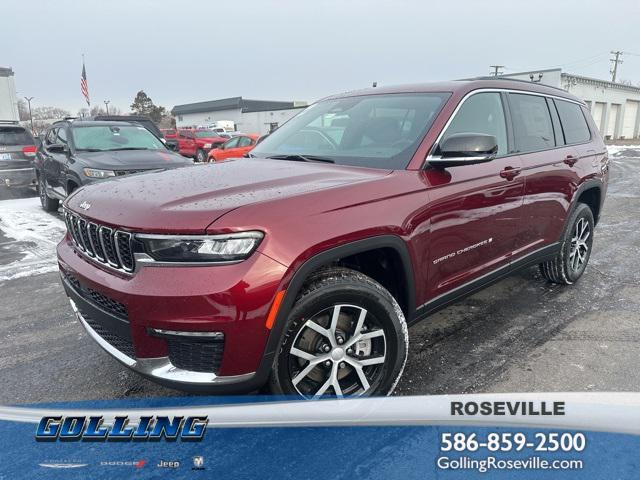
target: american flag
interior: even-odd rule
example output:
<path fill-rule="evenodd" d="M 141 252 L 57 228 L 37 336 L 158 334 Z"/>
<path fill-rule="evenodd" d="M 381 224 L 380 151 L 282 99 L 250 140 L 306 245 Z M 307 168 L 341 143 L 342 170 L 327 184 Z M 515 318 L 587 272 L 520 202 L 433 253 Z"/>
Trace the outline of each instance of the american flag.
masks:
<path fill-rule="evenodd" d="M 81 88 L 81 92 L 85 98 L 88 106 L 90 106 L 90 102 L 86 72 L 84 62 L 83 60 L 83 64 L 81 77 L 80 84 Z"/>

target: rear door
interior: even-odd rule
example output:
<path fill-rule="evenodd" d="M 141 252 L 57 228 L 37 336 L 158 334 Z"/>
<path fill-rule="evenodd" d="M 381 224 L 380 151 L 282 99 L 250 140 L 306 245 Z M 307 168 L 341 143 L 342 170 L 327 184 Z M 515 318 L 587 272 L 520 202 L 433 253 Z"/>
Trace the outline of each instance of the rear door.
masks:
<path fill-rule="evenodd" d="M 502 94 L 498 92 L 480 92 L 468 97 L 460 107 L 442 135 L 442 140 L 455 133 L 481 133 L 495 136 L 498 144 L 497 158 L 485 163 L 440 169 L 430 168 L 424 171 L 425 181 L 429 186 L 431 227 L 429 278 L 430 297 L 434 298 L 510 263 L 520 223 L 524 187 L 519 156 L 511 153 L 510 129 Z"/>
<path fill-rule="evenodd" d="M 522 256 L 535 252 L 558 241 L 562 230 L 576 177 L 574 166 L 577 161 L 579 154 L 574 146 L 566 144 L 559 118 L 553 99 L 539 95 L 523 93 L 509 93 L 508 97 L 514 132 L 515 147 L 521 158 L 525 183 L 523 216 L 520 231 L 516 242 L 515 255 Z"/>
<path fill-rule="evenodd" d="M 43 172 L 47 185 L 59 195 L 64 195 L 64 191 L 63 184 L 60 183 L 61 174 L 63 165 L 60 163 L 66 161 L 61 154 L 51 152 L 48 147 L 58 143 L 58 131 L 62 127 L 52 127 L 47 133 L 44 139 L 42 147 L 43 165 Z"/>
<path fill-rule="evenodd" d="M 254 140 L 252 138 L 245 136 L 241 136 L 238 143 L 237 154 L 242 157 L 252 149 L 254 144 Z"/>
<path fill-rule="evenodd" d="M 220 151 L 218 156 L 217 154 L 215 159 L 219 160 L 241 156 L 243 156 L 238 153 L 240 149 L 238 147 L 241 137 L 234 137 L 223 144 L 223 146 Z"/>

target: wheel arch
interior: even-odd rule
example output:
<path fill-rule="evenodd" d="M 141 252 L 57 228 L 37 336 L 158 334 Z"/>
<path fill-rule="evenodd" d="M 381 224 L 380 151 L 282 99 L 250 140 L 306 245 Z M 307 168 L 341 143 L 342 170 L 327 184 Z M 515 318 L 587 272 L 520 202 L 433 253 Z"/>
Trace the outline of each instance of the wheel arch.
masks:
<path fill-rule="evenodd" d="M 570 215 L 579 203 L 584 203 L 591 209 L 594 219 L 594 224 L 597 225 L 601 210 L 603 198 L 602 192 L 603 188 L 601 182 L 594 180 L 585 182 L 581 185 L 574 195 L 574 200 L 572 208 L 568 215 Z"/>
<path fill-rule="evenodd" d="M 259 378 L 267 378 L 275 355 L 280 347 L 288 314 L 291 310 L 300 291 L 309 275 L 321 268 L 327 266 L 334 265 L 344 259 L 351 259 L 355 256 L 377 251 L 393 252 L 402 268 L 402 276 L 405 286 L 402 299 L 397 300 L 402 305 L 407 321 L 415 315 L 415 282 L 409 249 L 403 239 L 395 235 L 379 235 L 358 240 L 332 248 L 319 253 L 304 261 L 293 273 L 287 286 L 285 295 L 281 303 L 267 342 L 258 373 Z"/>

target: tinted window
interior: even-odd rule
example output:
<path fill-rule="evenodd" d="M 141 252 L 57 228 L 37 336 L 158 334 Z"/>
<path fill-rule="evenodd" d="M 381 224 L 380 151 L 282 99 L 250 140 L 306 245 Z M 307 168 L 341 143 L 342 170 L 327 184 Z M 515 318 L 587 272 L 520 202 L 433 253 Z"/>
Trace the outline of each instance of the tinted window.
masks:
<path fill-rule="evenodd" d="M 240 137 L 236 137 L 224 143 L 224 148 L 226 149 L 231 148 L 235 148 L 237 145 L 239 141 Z"/>
<path fill-rule="evenodd" d="M 562 126 L 565 138 L 567 144 L 580 143 L 588 141 L 591 137 L 589 129 L 580 106 L 576 104 L 559 100 L 555 100 L 555 102 Z"/>
<path fill-rule="evenodd" d="M 34 141 L 30 134 L 22 127 L 6 127 L 2 126 L 4 127 L 0 127 L 0 145 L 8 146 L 21 145 L 33 145 Z"/>
<path fill-rule="evenodd" d="M 516 146 L 516 150 L 520 152 L 527 152 L 547 149 L 555 146 L 554 134 L 550 114 L 545 97 L 532 95 L 520 94 L 509 94 Z"/>
<path fill-rule="evenodd" d="M 239 147 L 246 147 L 251 145 L 252 143 L 252 142 L 251 138 L 247 137 L 240 137 L 238 144 Z"/>
<path fill-rule="evenodd" d="M 503 155 L 507 153 L 507 138 L 505 117 L 501 97 L 499 93 L 480 93 L 470 97 L 465 101 L 456 114 L 443 136 L 442 140 L 446 139 L 448 136 L 459 133 L 476 133 L 492 135 L 496 138 L 498 146 L 498 155 Z"/>
<path fill-rule="evenodd" d="M 61 128 L 58 129 L 57 134 L 57 138 L 56 143 L 65 144 L 66 146 L 67 142 L 66 133 L 65 129 L 61 127 Z"/>
<path fill-rule="evenodd" d="M 45 145 L 51 145 L 55 143 L 56 143 L 57 135 L 57 128 L 53 128 L 47 132 L 45 139 Z"/>
<path fill-rule="evenodd" d="M 322 101 L 311 106 L 281 126 L 259 144 L 253 152 L 258 157 L 297 155 L 317 156 L 344 165 L 397 169 L 406 167 L 431 124 L 449 95 L 444 93 L 413 93 L 409 94 L 388 94 L 353 96 Z"/>

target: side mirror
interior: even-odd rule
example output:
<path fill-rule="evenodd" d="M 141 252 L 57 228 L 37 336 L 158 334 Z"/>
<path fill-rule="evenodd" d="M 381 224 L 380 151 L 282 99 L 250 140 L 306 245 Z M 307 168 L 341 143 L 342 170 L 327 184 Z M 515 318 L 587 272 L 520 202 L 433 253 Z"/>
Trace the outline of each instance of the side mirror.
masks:
<path fill-rule="evenodd" d="M 176 152 L 180 149 L 177 147 L 179 147 L 177 143 L 169 141 L 165 141 L 165 144 L 166 148 L 172 151 Z"/>
<path fill-rule="evenodd" d="M 496 136 L 476 133 L 459 133 L 448 136 L 439 146 L 436 150 L 436 154 L 427 158 L 428 163 L 435 167 L 442 168 L 483 163 L 493 160 L 496 156 L 498 149 Z"/>
<path fill-rule="evenodd" d="M 64 154 L 69 153 L 69 148 L 67 145 L 60 143 L 56 143 L 58 144 L 52 144 L 47 146 L 46 149 L 51 153 Z"/>

